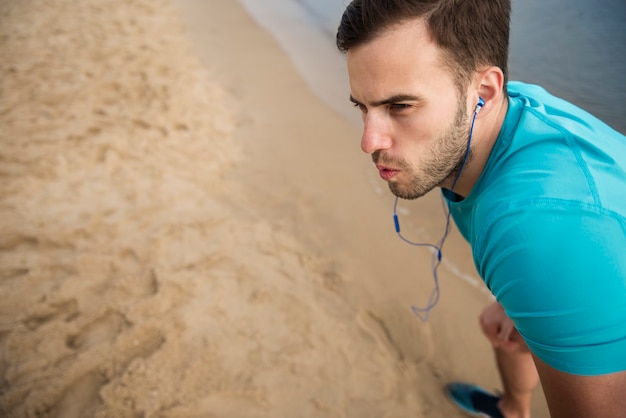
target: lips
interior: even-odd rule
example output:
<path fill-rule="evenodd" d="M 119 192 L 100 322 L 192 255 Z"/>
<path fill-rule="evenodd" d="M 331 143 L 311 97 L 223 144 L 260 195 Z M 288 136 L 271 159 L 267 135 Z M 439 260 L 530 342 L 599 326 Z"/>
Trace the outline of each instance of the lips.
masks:
<path fill-rule="evenodd" d="M 380 177 L 385 181 L 389 181 L 395 177 L 399 171 L 399 170 L 392 169 L 384 166 L 383 166 L 378 165 L 376 166 L 379 172 Z"/>

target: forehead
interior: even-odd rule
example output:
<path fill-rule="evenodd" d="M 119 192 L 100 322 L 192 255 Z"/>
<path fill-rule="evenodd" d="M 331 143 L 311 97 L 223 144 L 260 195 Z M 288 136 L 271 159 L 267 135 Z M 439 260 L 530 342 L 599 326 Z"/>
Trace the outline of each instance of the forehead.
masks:
<path fill-rule="evenodd" d="M 449 70 L 443 63 L 442 51 L 432 39 L 424 21 L 420 19 L 414 19 L 389 28 L 372 40 L 349 50 L 347 54 L 347 63 L 352 95 L 358 100 L 379 100 L 384 96 L 395 94 L 405 94 L 409 93 L 421 96 L 435 93 L 438 89 L 455 87 Z"/>

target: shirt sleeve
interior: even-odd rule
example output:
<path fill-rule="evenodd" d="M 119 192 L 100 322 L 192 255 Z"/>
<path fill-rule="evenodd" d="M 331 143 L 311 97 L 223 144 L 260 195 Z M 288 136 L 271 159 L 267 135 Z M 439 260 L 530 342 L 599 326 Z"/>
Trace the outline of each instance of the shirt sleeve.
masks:
<path fill-rule="evenodd" d="M 626 369 L 626 258 L 626 220 L 613 213 L 578 203 L 541 201 L 514 207 L 500 214 L 495 214 L 480 234 L 475 255 L 479 272 L 496 298 L 501 303 L 532 351 L 546 363 L 559 370 L 573 374 L 592 375 L 610 373 Z"/>

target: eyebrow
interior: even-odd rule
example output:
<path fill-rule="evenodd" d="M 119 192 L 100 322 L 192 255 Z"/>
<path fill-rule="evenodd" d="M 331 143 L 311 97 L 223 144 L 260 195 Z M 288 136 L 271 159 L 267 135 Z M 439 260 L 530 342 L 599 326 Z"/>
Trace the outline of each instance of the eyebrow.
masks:
<path fill-rule="evenodd" d="M 376 107 L 406 101 L 421 101 L 422 99 L 421 97 L 412 95 L 404 94 L 397 94 L 399 95 L 394 95 L 382 100 L 371 103 L 371 106 Z M 351 94 L 349 100 L 353 103 L 358 105 L 362 105 L 362 102 L 357 101 Z"/>

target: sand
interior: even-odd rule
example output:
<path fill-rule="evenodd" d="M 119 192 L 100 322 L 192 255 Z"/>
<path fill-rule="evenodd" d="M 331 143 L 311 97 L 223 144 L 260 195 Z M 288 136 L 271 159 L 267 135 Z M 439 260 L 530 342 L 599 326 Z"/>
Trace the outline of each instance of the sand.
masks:
<path fill-rule="evenodd" d="M 500 387 L 489 348 L 479 333 L 476 316 L 491 299 L 472 271 L 469 250 L 455 232 L 446 245 L 446 263 L 441 271 L 442 300 L 427 323 L 412 315 L 409 305 L 426 303 L 431 287 L 430 254 L 404 245 L 394 236 L 390 212 L 392 199 L 358 149 L 358 128 L 318 101 L 275 42 L 233 0 L 100 0 L 39 2 L 7 0 L 0 3 L 0 322 L 0 415 L 10 417 L 443 417 L 463 416 L 443 396 L 442 387 L 452 379 L 470 379 L 492 389 Z M 407 231 L 418 239 L 437 240 L 444 222 L 436 194 L 403 211 Z M 547 416 L 539 391 L 534 416 Z"/>

